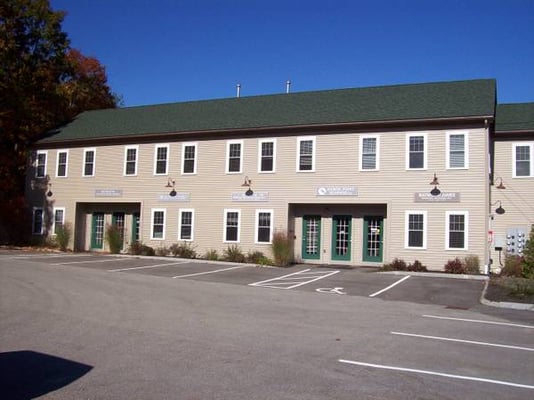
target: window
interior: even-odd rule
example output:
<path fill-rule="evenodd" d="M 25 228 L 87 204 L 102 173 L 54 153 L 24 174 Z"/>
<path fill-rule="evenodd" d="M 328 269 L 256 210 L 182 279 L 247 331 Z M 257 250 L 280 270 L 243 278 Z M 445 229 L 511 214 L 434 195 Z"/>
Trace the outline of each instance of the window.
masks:
<path fill-rule="evenodd" d="M 124 173 L 124 175 L 129 176 L 133 176 L 137 175 L 137 164 L 138 150 L 138 146 L 126 146 L 125 149 Z"/>
<path fill-rule="evenodd" d="M 34 208 L 33 210 L 32 229 L 32 233 L 35 235 L 42 235 L 43 233 L 44 223 L 44 212 L 42 208 Z"/>
<path fill-rule="evenodd" d="M 297 172 L 315 172 L 315 137 L 298 137 L 297 156 Z"/>
<path fill-rule="evenodd" d="M 227 144 L 227 152 L 226 173 L 241 173 L 242 157 L 242 153 L 243 141 L 228 141 Z"/>
<path fill-rule="evenodd" d="M 57 234 L 59 229 L 61 229 L 64 225 L 65 209 L 63 208 L 54 208 L 54 213 L 53 230 L 52 230 L 54 234 Z"/>
<path fill-rule="evenodd" d="M 193 232 L 194 214 L 194 210 L 186 209 L 182 209 L 178 212 L 180 213 L 179 222 L 179 235 L 178 240 L 184 240 L 189 241 L 193 240 Z"/>
<path fill-rule="evenodd" d="M 255 239 L 256 243 L 271 243 L 272 235 L 272 214 L 273 214 L 272 210 L 256 210 L 256 235 Z"/>
<path fill-rule="evenodd" d="M 44 178 L 46 175 L 47 151 L 38 151 L 36 155 L 36 167 L 35 176 L 39 178 Z"/>
<path fill-rule="evenodd" d="M 152 209 L 152 214 L 151 235 L 151 239 L 165 239 L 165 219 L 166 209 Z"/>
<path fill-rule="evenodd" d="M 468 136 L 466 132 L 448 132 L 447 135 L 447 168 L 452 169 L 457 168 L 459 169 L 464 168 L 468 168 Z"/>
<path fill-rule="evenodd" d="M 225 223 L 224 242 L 239 242 L 239 236 L 240 210 L 233 210 L 225 209 Z"/>
<path fill-rule="evenodd" d="M 426 211 L 406 211 L 405 218 L 405 248 L 426 249 Z"/>
<path fill-rule="evenodd" d="M 528 144 L 513 144 L 513 177 L 530 177 L 534 176 L 533 148 L 534 146 L 531 142 Z"/>
<path fill-rule="evenodd" d="M 168 167 L 168 161 L 169 145 L 155 145 L 154 166 L 154 175 L 166 175 Z"/>
<path fill-rule="evenodd" d="M 94 149 L 85 149 L 84 152 L 84 161 L 83 172 L 83 176 L 94 176 L 95 174 L 95 156 L 96 150 Z"/>
<path fill-rule="evenodd" d="M 418 134 L 416 135 L 412 134 L 407 136 L 406 146 L 407 158 L 407 169 L 426 169 L 426 155 L 427 151 L 426 134 Z"/>
<path fill-rule="evenodd" d="M 271 139 L 267 140 L 259 140 L 259 156 L 258 154 L 259 161 L 259 165 L 258 172 L 275 172 L 275 163 L 276 147 L 276 143 L 275 139 Z"/>
<path fill-rule="evenodd" d="M 467 250 L 468 246 L 467 240 L 468 234 L 468 212 L 447 212 L 446 223 L 447 227 L 446 236 L 446 249 L 458 249 Z"/>
<path fill-rule="evenodd" d="M 197 143 L 187 143 L 182 145 L 182 174 L 196 174 L 196 163 Z"/>
<path fill-rule="evenodd" d="M 379 154 L 379 136 L 361 136 L 360 139 L 360 147 L 361 151 L 360 166 L 360 170 L 378 170 L 379 168 L 378 164 Z"/>
<path fill-rule="evenodd" d="M 68 152 L 67 150 L 62 150 L 57 152 L 57 162 L 56 177 L 67 177 Z"/>

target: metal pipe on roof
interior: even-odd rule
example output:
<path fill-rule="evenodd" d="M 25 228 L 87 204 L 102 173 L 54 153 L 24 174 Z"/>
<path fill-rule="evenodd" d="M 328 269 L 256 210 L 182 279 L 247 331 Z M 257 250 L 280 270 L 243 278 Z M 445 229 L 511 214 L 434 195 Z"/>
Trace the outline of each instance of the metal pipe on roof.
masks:
<path fill-rule="evenodd" d="M 289 94 L 290 92 L 291 81 L 289 80 L 287 80 L 286 83 L 286 93 Z"/>
<path fill-rule="evenodd" d="M 239 82 L 237 85 L 237 92 L 236 97 L 238 98 L 240 97 L 241 85 Z"/>

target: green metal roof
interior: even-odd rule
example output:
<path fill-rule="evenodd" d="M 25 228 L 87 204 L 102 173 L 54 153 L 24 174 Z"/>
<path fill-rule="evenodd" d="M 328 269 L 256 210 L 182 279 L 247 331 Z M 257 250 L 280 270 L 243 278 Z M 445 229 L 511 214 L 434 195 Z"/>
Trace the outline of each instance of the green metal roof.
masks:
<path fill-rule="evenodd" d="M 527 131 L 534 132 L 534 102 L 532 103 L 526 103 L 504 104 L 497 105 L 495 121 L 495 132 L 508 132 Z"/>
<path fill-rule="evenodd" d="M 228 131 L 259 128 L 272 128 L 349 123 L 376 122 L 493 116 L 496 96 L 496 82 L 492 79 L 402 85 L 280 94 L 211 100 L 90 111 L 82 113 L 70 123 L 58 129 L 39 142 L 40 144 L 56 142 L 113 138 L 137 135 L 215 131 Z"/>

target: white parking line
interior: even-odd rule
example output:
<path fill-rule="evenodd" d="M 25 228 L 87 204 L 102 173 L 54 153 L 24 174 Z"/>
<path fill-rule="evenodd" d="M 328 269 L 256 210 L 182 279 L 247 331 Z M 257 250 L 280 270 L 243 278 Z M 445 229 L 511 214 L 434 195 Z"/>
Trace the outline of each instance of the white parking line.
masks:
<path fill-rule="evenodd" d="M 499 344 L 484 342 L 475 341 L 458 339 L 442 337 L 432 336 L 399 332 L 393 332 L 392 330 L 391 334 L 396 335 L 406 336 L 419 338 L 439 340 L 472 344 L 487 346 L 504 348 L 520 350 L 529 351 L 534 351 L 534 348 L 523 347 L 510 345 Z"/>
<path fill-rule="evenodd" d="M 298 272 L 270 279 L 249 284 L 249 286 L 273 288 L 278 289 L 291 289 L 331 276 L 340 272 L 339 270 L 333 271 L 316 271 L 310 272 L 312 269 L 307 269 Z"/>
<path fill-rule="evenodd" d="M 504 381 L 490 379 L 459 375 L 445 373 L 432 371 L 415 369 L 391 366 L 376 364 L 367 363 L 355 361 L 340 359 L 339 362 L 347 364 L 390 370 L 405 372 L 409 372 L 430 375 L 446 377 L 456 379 L 490 383 L 521 388 L 534 389 L 534 385 L 529 385 Z"/>
<path fill-rule="evenodd" d="M 422 315 L 423 317 L 430 318 L 449 320 L 477 323 L 488 324 L 507 326 L 525 328 L 530 329 L 534 329 L 534 326 L 530 325 L 525 325 L 509 323 L 498 322 L 494 321 L 482 320 L 468 319 L 448 317 L 441 316 L 427 315 Z"/>
<path fill-rule="evenodd" d="M 14 255 L 8 255 L 13 259 L 20 259 L 39 258 L 51 258 L 72 257 L 91 257 L 94 255 L 82 254 L 54 254 L 45 253 L 41 254 L 21 255 L 12 256 Z"/>
<path fill-rule="evenodd" d="M 187 261 L 183 261 L 181 262 L 167 263 L 163 264 L 159 264 L 143 266 L 124 268 L 108 270 L 108 272 L 119 272 L 133 270 L 146 269 L 155 268 L 173 265 L 177 265 L 187 263 Z"/>
<path fill-rule="evenodd" d="M 210 271 L 188 274 L 184 275 L 174 276 L 172 278 L 176 279 L 188 277 L 197 276 L 215 273 L 232 270 L 242 268 L 250 267 L 249 265 L 245 265 L 243 266 L 239 266 L 226 268 Z"/>
<path fill-rule="evenodd" d="M 113 262 L 126 261 L 130 261 L 130 259 L 128 258 L 110 258 L 112 259 L 98 260 L 76 261 L 68 262 L 56 263 L 50 264 L 53 265 L 67 265 L 72 264 L 91 263 L 96 263 Z"/>
<path fill-rule="evenodd" d="M 405 280 L 411 277 L 409 276 L 411 275 L 407 275 L 394 283 L 383 289 L 368 296 L 370 297 L 374 297 L 388 290 L 401 283 Z"/>

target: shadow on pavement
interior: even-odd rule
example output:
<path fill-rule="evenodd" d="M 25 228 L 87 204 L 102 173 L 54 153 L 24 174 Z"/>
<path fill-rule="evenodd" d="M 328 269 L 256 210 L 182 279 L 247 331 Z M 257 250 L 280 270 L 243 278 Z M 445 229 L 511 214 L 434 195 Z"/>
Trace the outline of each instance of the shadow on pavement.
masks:
<path fill-rule="evenodd" d="M 0 384 L 3 398 L 12 400 L 33 399 L 66 386 L 83 376 L 94 367 L 62 358 L 32 351 L 14 351 L 8 352 L 0 353 Z"/>

